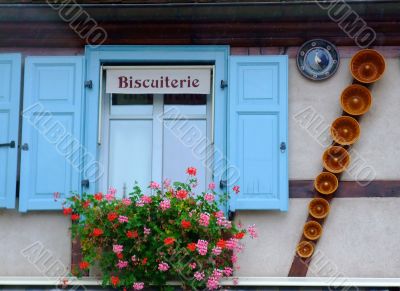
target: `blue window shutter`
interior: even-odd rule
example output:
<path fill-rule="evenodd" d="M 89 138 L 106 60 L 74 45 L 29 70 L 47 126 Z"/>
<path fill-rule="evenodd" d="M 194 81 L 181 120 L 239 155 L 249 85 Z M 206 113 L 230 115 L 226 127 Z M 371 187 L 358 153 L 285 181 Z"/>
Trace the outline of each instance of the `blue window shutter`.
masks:
<path fill-rule="evenodd" d="M 287 56 L 231 56 L 230 61 L 229 89 L 228 154 L 228 181 L 231 189 L 233 184 L 238 184 L 242 190 L 239 196 L 232 194 L 230 202 L 230 210 L 277 210 L 286 211 L 288 207 L 288 176 L 287 149 L 281 151 L 280 147 L 283 142 L 287 148 L 288 105 L 288 61 Z"/>
<path fill-rule="evenodd" d="M 82 108 L 84 87 L 83 82 L 83 70 L 84 58 L 77 56 L 69 57 L 27 57 L 25 64 L 24 96 L 22 125 L 21 176 L 19 210 L 23 212 L 30 210 L 46 210 L 61 209 L 61 199 L 71 191 L 80 191 L 80 173 L 82 149 Z M 54 192 L 60 192 L 60 198 L 55 201 Z M 24 150 L 24 144 L 29 148 Z"/>
<path fill-rule="evenodd" d="M 6 144 L 14 141 L 15 147 L 5 146 L 0 147 L 0 207 L 11 208 L 15 207 L 17 172 L 18 137 L 19 123 L 20 90 L 21 84 L 21 54 L 0 54 L 0 144 Z"/>

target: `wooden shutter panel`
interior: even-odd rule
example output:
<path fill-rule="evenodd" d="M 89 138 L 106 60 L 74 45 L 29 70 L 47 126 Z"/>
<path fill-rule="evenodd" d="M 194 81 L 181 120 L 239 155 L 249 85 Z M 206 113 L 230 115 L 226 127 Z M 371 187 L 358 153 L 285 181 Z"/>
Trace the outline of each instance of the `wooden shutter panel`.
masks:
<path fill-rule="evenodd" d="M 20 96 L 21 78 L 21 54 L 0 54 L 0 144 L 4 144 L 0 148 L 0 207 L 11 208 L 15 207 L 16 188 L 17 176 L 17 168 L 19 117 Z"/>
<path fill-rule="evenodd" d="M 228 177 L 229 185 L 237 184 L 241 186 L 241 193 L 237 197 L 233 194 L 230 203 L 230 211 L 243 209 L 266 210 L 272 209 L 286 211 L 288 207 L 288 166 L 287 161 L 288 91 L 288 61 L 287 56 L 231 56 L 230 61 L 229 93 L 228 156 L 230 167 Z"/>
<path fill-rule="evenodd" d="M 48 210 L 61 208 L 61 199 L 71 191 L 80 191 L 80 172 L 82 145 L 82 108 L 84 87 L 83 82 L 83 57 L 72 56 L 70 57 L 27 57 L 25 65 L 24 97 L 22 143 L 27 145 L 21 152 L 21 180 L 19 209 L 23 212 L 29 210 Z M 60 192 L 61 196 L 56 202 L 54 198 L 54 192 Z"/>

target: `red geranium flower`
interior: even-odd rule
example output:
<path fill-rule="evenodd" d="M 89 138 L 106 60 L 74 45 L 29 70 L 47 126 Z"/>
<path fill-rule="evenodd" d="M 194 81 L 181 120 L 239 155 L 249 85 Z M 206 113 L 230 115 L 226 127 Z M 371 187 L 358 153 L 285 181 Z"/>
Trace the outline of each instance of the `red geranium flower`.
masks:
<path fill-rule="evenodd" d="M 103 195 L 100 191 L 99 193 L 94 194 L 94 198 L 99 201 L 101 201 L 103 199 Z"/>
<path fill-rule="evenodd" d="M 79 214 L 72 214 L 71 216 L 71 220 L 75 221 L 78 220 L 79 220 L 80 216 Z"/>
<path fill-rule="evenodd" d="M 93 236 L 99 236 L 103 234 L 103 230 L 98 228 L 94 228 L 93 232 Z"/>
<path fill-rule="evenodd" d="M 145 265 L 146 264 L 148 259 L 147 258 L 143 258 L 142 261 L 142 265 Z"/>
<path fill-rule="evenodd" d="M 111 282 L 114 287 L 116 287 L 120 281 L 119 277 L 117 276 L 111 276 Z"/>
<path fill-rule="evenodd" d="M 79 263 L 79 267 L 81 270 L 85 270 L 85 269 L 89 268 L 90 264 L 88 262 L 84 261 L 83 261 Z"/>
<path fill-rule="evenodd" d="M 190 243 L 187 245 L 187 249 L 193 252 L 196 250 L 196 243 Z"/>
<path fill-rule="evenodd" d="M 84 208 L 88 208 L 90 205 L 90 201 L 89 200 L 85 200 L 87 201 L 83 202 L 83 206 Z"/>
<path fill-rule="evenodd" d="M 118 214 L 114 212 L 110 212 L 108 215 L 108 217 L 107 217 L 110 222 L 114 221 L 118 216 Z"/>
<path fill-rule="evenodd" d="M 236 236 L 233 236 L 237 239 L 242 239 L 244 237 L 245 233 L 241 232 L 238 233 L 234 235 Z"/>
<path fill-rule="evenodd" d="M 64 215 L 68 215 L 72 213 L 72 208 L 68 207 L 70 208 L 63 208 L 63 211 Z"/>
<path fill-rule="evenodd" d="M 189 167 L 188 169 L 187 167 L 186 173 L 191 176 L 196 176 L 197 170 L 195 167 Z"/>
<path fill-rule="evenodd" d="M 116 254 L 118 259 L 123 259 L 123 254 L 122 253 L 118 253 Z"/>
<path fill-rule="evenodd" d="M 222 249 L 224 249 L 226 246 L 226 241 L 225 241 L 222 239 L 220 239 L 217 243 L 216 245 Z"/>
<path fill-rule="evenodd" d="M 188 193 L 186 190 L 182 189 L 180 191 L 179 189 L 176 193 L 176 197 L 180 199 L 185 199 L 187 197 Z"/>
<path fill-rule="evenodd" d="M 133 238 L 134 236 L 134 235 L 133 231 L 128 231 L 127 230 L 126 235 L 128 238 Z"/>
<path fill-rule="evenodd" d="M 187 220 L 182 220 L 181 225 L 184 229 L 187 229 L 191 227 L 191 222 Z"/>
<path fill-rule="evenodd" d="M 175 242 L 175 238 L 171 237 L 167 237 L 169 238 L 164 239 L 164 244 L 166 245 L 170 245 L 174 243 Z"/>

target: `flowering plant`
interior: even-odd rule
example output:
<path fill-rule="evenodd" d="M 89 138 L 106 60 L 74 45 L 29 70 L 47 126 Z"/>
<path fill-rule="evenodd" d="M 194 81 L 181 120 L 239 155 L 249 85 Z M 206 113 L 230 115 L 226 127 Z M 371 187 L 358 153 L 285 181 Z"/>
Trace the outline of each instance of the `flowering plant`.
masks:
<path fill-rule="evenodd" d="M 199 288 L 218 289 L 221 278 L 231 276 L 236 265 L 237 253 L 244 246 L 239 242 L 247 233 L 252 237 L 256 236 L 254 225 L 245 230 L 229 221 L 218 207 L 219 203 L 225 203 L 230 194 L 225 195 L 217 201 L 214 182 L 209 184 L 207 192 L 196 196 L 192 189 L 197 185 L 196 169 L 190 166 L 187 170 L 188 177 L 186 183 L 165 181 L 162 188 L 157 182 L 151 182 L 148 191 L 152 195 L 145 195 L 137 185 L 128 198 L 115 199 L 115 189 L 110 188 L 107 194 L 97 193 L 93 195 L 86 194 L 73 196 L 67 199 L 63 209 L 65 215 L 70 215 L 73 222 L 71 228 L 73 237 L 79 237 L 82 247 L 83 259 L 74 273 L 79 276 L 93 264 L 98 264 L 102 272 L 103 285 L 138 290 L 143 289 L 145 285 L 165 286 L 167 280 L 178 279 L 184 288 L 195 290 Z M 236 186 L 232 189 L 238 195 L 240 187 Z"/>

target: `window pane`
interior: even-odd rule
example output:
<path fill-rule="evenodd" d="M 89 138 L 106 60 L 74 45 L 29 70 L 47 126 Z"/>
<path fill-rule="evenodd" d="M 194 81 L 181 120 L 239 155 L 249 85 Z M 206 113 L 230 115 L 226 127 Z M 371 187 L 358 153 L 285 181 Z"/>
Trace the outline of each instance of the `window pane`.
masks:
<path fill-rule="evenodd" d="M 112 105 L 152 105 L 153 103 L 153 95 L 151 94 L 112 94 Z"/>
<path fill-rule="evenodd" d="M 110 127 L 109 172 L 109 186 L 116 187 L 118 196 L 121 198 L 125 190 L 126 195 L 132 192 L 135 180 L 142 187 L 146 188 L 151 180 L 152 143 L 152 120 L 110 120 Z"/>
<path fill-rule="evenodd" d="M 153 94 L 112 94 L 111 101 L 111 115 L 151 115 L 153 108 Z"/>
<path fill-rule="evenodd" d="M 164 97 L 164 103 L 167 105 L 205 105 L 207 101 L 207 95 L 203 94 L 165 94 Z"/>
<path fill-rule="evenodd" d="M 203 94 L 164 94 L 164 105 L 165 105 L 164 109 L 166 114 L 168 115 L 168 112 L 172 112 L 182 114 L 188 114 L 186 115 L 194 114 L 198 114 L 205 115 L 206 113 L 207 95 Z"/>
<path fill-rule="evenodd" d="M 200 194 L 206 190 L 207 179 L 205 163 L 210 160 L 210 156 L 212 153 L 212 147 L 205 138 L 207 133 L 206 126 L 206 120 L 182 120 L 178 121 L 173 121 L 173 128 L 170 128 L 167 120 L 164 124 L 163 169 L 163 179 L 167 178 L 173 181 L 185 181 L 187 177 L 185 171 L 188 167 L 192 166 L 197 168 L 198 186 L 194 190 L 195 194 Z M 182 136 L 174 131 L 178 129 L 186 133 Z"/>

